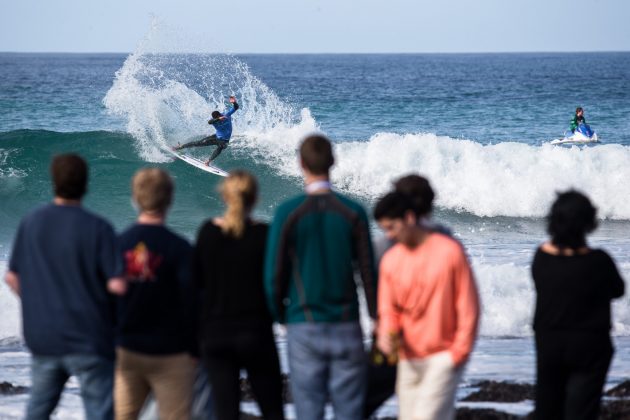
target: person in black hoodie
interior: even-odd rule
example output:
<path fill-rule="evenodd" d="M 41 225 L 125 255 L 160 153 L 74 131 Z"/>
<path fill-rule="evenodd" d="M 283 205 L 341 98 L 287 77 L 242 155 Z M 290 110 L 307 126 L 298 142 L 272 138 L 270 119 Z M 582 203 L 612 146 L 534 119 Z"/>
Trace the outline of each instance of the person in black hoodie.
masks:
<path fill-rule="evenodd" d="M 250 215 L 257 198 L 257 181 L 252 175 L 244 171 L 232 171 L 222 185 L 220 191 L 227 208 L 223 216 L 206 221 L 199 231 L 194 252 L 193 270 L 198 287 L 202 290 L 202 304 L 200 334 L 202 357 L 208 370 L 208 375 L 212 390 L 216 417 L 222 420 L 239 420 L 240 384 L 240 370 L 245 369 L 263 416 L 267 420 L 283 420 L 282 385 L 278 356 L 272 329 L 272 318 L 266 304 L 263 281 L 263 266 L 268 225 L 251 220 Z"/>
<path fill-rule="evenodd" d="M 590 248 L 586 242 L 586 235 L 596 228 L 596 210 L 587 197 L 576 191 L 568 191 L 558 195 L 548 217 L 548 230 L 552 239 L 538 248 L 532 264 L 532 272 L 537 298 L 533 325 L 537 350 L 536 419 L 562 420 L 597 419 L 600 406 L 601 396 L 613 352 L 610 335 L 611 323 L 611 300 L 624 295 L 624 283 L 611 257 L 603 250 Z"/>
<path fill-rule="evenodd" d="M 115 415 L 117 420 L 137 418 L 150 391 L 155 395 L 160 419 L 184 420 L 190 418 L 190 414 L 196 363 L 193 357 L 197 355 L 196 326 L 196 296 L 190 271 L 192 254 L 192 248 L 187 241 L 164 226 L 167 211 L 172 201 L 174 185 L 167 172 L 156 168 L 138 170 L 132 181 L 133 200 L 139 211 L 137 222 L 119 236 L 119 245 L 124 261 L 125 269 L 126 293 L 118 299 L 117 343 L 114 394 Z"/>

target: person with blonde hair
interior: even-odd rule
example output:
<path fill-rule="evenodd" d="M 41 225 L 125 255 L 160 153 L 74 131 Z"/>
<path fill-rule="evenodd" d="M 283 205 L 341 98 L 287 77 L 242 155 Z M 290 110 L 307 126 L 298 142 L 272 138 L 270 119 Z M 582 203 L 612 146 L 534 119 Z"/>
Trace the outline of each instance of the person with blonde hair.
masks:
<path fill-rule="evenodd" d="M 245 369 L 263 416 L 266 420 L 280 420 L 284 418 L 282 400 L 282 384 L 279 362 L 272 329 L 272 319 L 266 304 L 263 282 L 263 265 L 268 225 L 250 219 L 251 213 L 257 200 L 258 188 L 255 177 L 244 170 L 232 171 L 221 186 L 220 192 L 226 207 L 225 215 L 205 221 L 198 234 L 194 254 L 194 274 L 198 286 L 202 291 L 202 309 L 200 331 L 202 357 L 208 370 L 216 416 L 222 420 L 240 419 L 240 370 Z"/>
<path fill-rule="evenodd" d="M 124 260 L 125 294 L 117 299 L 118 315 L 116 346 L 116 362 L 114 392 L 114 412 L 117 420 L 138 418 L 140 412 L 150 391 L 155 395 L 160 418 L 177 420 L 190 418 L 196 364 L 193 358 L 198 354 L 196 335 L 196 294 L 190 273 L 192 253 L 192 248 L 188 242 L 165 226 L 165 219 L 173 198 L 174 184 L 168 173 L 160 168 L 146 168 L 138 171 L 132 179 L 132 198 L 139 211 L 137 222 L 120 235 L 119 246 Z"/>

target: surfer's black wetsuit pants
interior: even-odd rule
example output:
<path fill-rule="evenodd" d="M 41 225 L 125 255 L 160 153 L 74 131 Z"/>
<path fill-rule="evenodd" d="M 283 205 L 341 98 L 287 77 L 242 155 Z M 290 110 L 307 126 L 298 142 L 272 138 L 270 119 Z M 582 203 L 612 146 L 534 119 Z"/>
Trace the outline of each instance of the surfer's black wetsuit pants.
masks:
<path fill-rule="evenodd" d="M 214 134 L 200 140 L 187 143 L 180 146 L 179 149 L 194 147 L 200 147 L 213 145 L 217 146 L 209 160 L 212 161 L 218 157 L 221 153 L 228 145 L 228 141 L 218 139 L 215 134 Z"/>

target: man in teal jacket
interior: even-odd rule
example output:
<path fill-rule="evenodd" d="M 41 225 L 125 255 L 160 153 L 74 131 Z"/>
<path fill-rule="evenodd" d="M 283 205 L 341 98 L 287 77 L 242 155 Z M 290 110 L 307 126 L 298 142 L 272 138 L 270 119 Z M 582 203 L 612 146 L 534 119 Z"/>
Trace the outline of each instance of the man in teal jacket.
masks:
<path fill-rule="evenodd" d="M 324 407 L 330 398 L 337 419 L 361 419 L 364 400 L 367 368 L 360 324 L 357 285 L 354 278 L 355 266 L 359 273 L 370 316 L 375 319 L 376 274 L 366 212 L 361 205 L 331 190 L 329 171 L 334 162 L 331 145 L 328 139 L 320 135 L 313 135 L 305 139 L 300 148 L 300 157 L 307 191 L 278 206 L 268 237 L 265 266 L 265 287 L 271 312 L 276 321 L 287 325 L 287 341 L 292 394 L 298 419 L 324 419 Z"/>

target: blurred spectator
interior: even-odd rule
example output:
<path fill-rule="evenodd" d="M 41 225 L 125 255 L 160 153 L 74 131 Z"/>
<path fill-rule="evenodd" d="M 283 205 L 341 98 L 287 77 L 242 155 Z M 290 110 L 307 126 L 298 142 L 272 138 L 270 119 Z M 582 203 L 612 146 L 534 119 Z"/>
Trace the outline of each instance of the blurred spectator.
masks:
<path fill-rule="evenodd" d="M 190 275 L 192 248 L 187 241 L 167 228 L 164 223 L 173 197 L 174 184 L 167 172 L 157 168 L 148 168 L 137 171 L 132 182 L 132 198 L 139 211 L 137 222 L 120 235 L 119 243 L 124 261 L 124 272 L 126 284 L 126 293 L 118 299 L 117 354 L 115 377 L 115 412 L 117 420 L 137 419 L 148 395 L 152 391 L 156 400 L 160 419 L 189 419 L 196 364 L 192 357 L 197 354 L 195 306 L 196 295 Z"/>
<path fill-rule="evenodd" d="M 378 298 L 378 345 L 385 354 L 397 354 L 399 358 L 397 377 L 397 389 L 400 419 L 452 419 L 455 415 L 455 393 L 476 338 L 479 314 L 478 294 L 472 272 L 461 244 L 450 237 L 424 227 L 409 196 L 398 191 L 385 195 L 377 204 L 374 211 L 375 218 L 390 240 L 397 242 L 384 256 L 380 264 Z"/>
<path fill-rule="evenodd" d="M 354 274 L 356 265 L 360 273 L 370 316 L 375 317 L 375 296 L 376 278 L 367 216 L 361 205 L 331 190 L 329 172 L 334 162 L 330 140 L 320 135 L 306 137 L 300 148 L 300 161 L 304 176 L 306 192 L 285 202 L 278 207 L 270 231 L 266 256 L 265 281 L 269 305 L 276 320 L 287 325 L 287 342 L 292 394 L 297 416 L 300 420 L 323 419 L 326 403 L 331 400 L 336 419 L 361 419 L 366 389 L 366 355 L 363 345 L 363 336 L 359 320 L 359 304 Z"/>
<path fill-rule="evenodd" d="M 120 283 L 116 276 L 120 270 L 114 230 L 108 222 L 86 210 L 80 205 L 87 189 L 88 165 L 79 155 L 65 154 L 54 157 L 51 166 L 54 194 L 53 203 L 42 206 L 24 217 L 17 232 L 6 278 L 8 284 L 21 298 L 25 342 L 32 353 L 31 375 L 32 381 L 26 415 L 26 419 L 48 419 L 56 407 L 65 384 L 71 375 L 77 377 L 87 419 L 113 419 L 112 393 L 114 370 L 114 321 L 113 298 L 107 291 L 106 285 Z"/>
<path fill-rule="evenodd" d="M 598 419 L 602 391 L 613 353 L 610 335 L 611 323 L 611 300 L 624 295 L 624 283 L 611 257 L 603 250 L 590 248 L 586 242 L 586 235 L 596 229 L 596 210 L 587 197 L 577 191 L 568 191 L 558 195 L 548 216 L 548 232 L 552 239 L 540 246 L 536 252 L 532 265 L 532 274 L 536 290 L 536 306 L 533 324 L 537 351 L 536 419 L 562 420 Z"/>
<path fill-rule="evenodd" d="M 233 171 L 221 185 L 221 195 L 227 207 L 224 216 L 205 221 L 198 234 L 194 257 L 195 278 L 203 294 L 201 333 L 203 355 L 212 389 L 216 417 L 222 420 L 238 420 L 240 416 L 240 370 L 245 369 L 254 394 L 264 418 L 270 420 L 283 420 L 282 384 L 279 361 L 272 328 L 272 319 L 266 304 L 263 279 L 263 267 L 268 225 L 250 219 L 257 197 L 257 181 L 252 175 L 244 171 Z"/>

